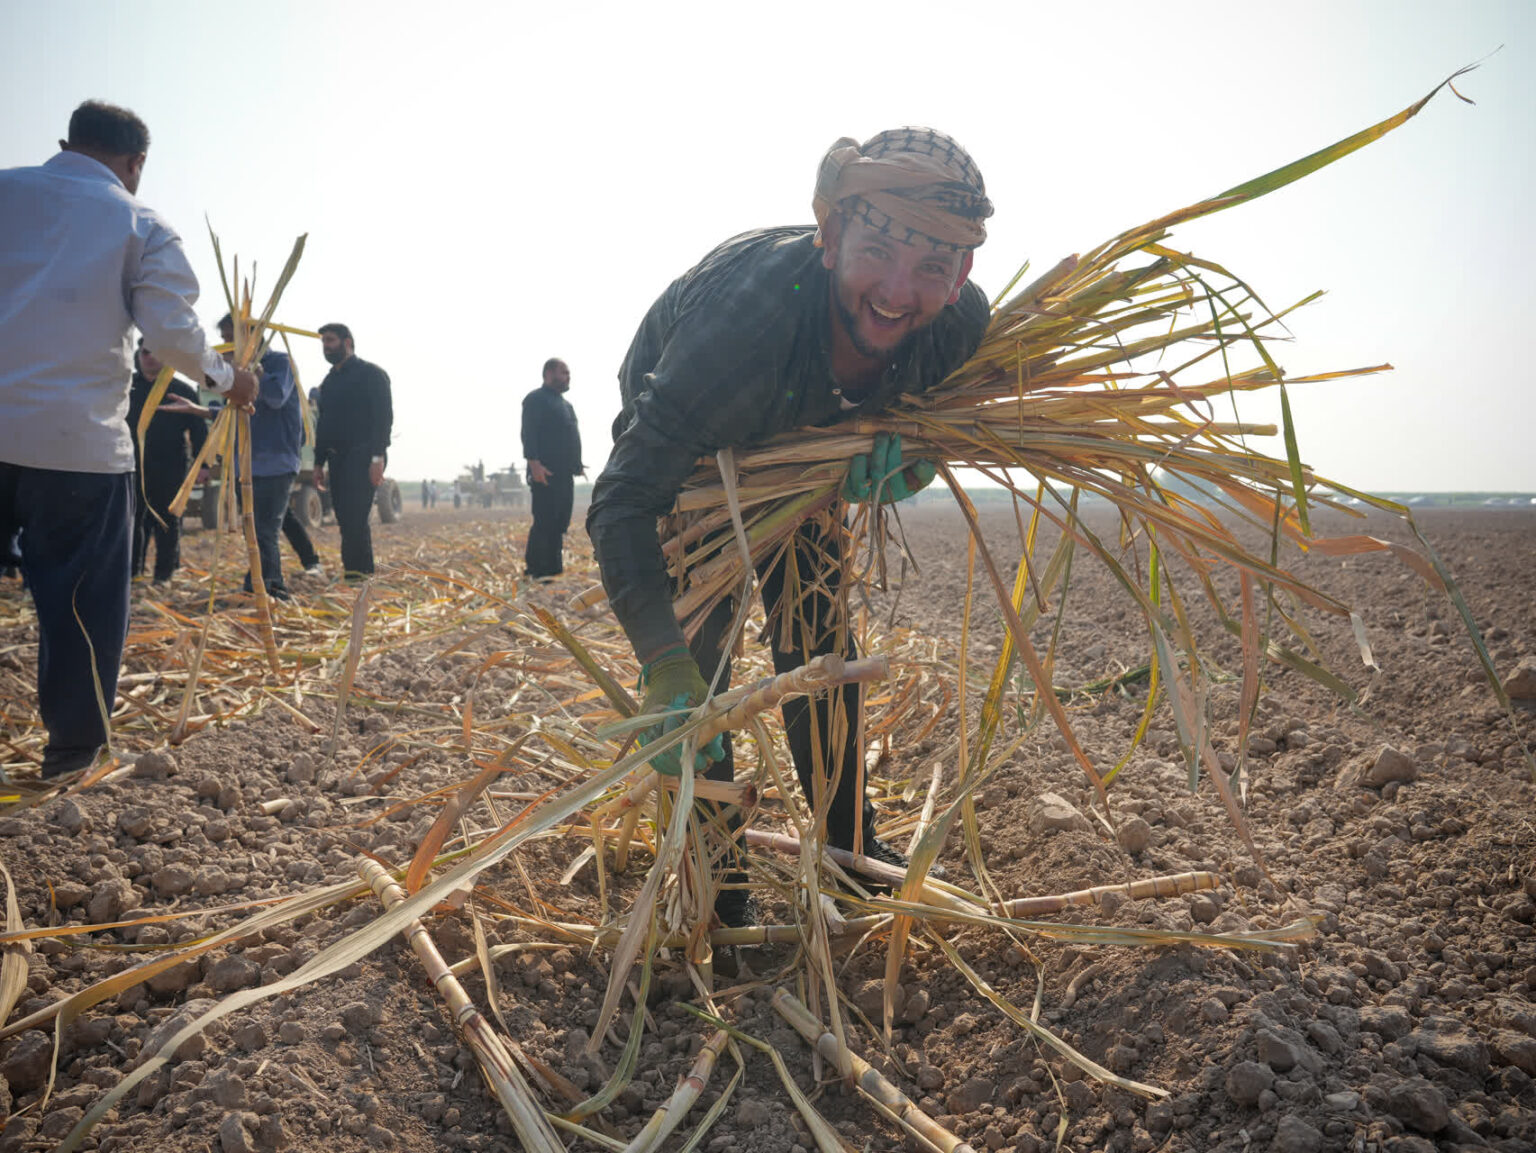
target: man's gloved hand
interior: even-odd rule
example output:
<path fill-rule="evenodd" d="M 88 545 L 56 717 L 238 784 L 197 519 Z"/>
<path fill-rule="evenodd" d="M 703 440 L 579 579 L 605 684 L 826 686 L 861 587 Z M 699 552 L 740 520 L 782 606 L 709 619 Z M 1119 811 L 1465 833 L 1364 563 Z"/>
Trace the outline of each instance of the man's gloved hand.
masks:
<path fill-rule="evenodd" d="M 900 435 L 880 431 L 875 437 L 871 452 L 853 456 L 842 489 L 842 498 L 853 503 L 868 503 L 876 494 L 881 505 L 905 499 L 927 486 L 936 476 L 936 466 L 927 460 L 903 461 Z"/>
<path fill-rule="evenodd" d="M 664 721 L 643 731 L 638 738 L 640 745 L 650 744 L 686 720 L 688 711 L 704 701 L 708 694 L 708 687 L 692 657 L 683 646 L 679 645 L 665 651 L 642 668 L 640 682 L 645 694 L 640 712 L 647 714 L 671 711 Z M 712 740 L 698 749 L 694 757 L 693 772 L 703 772 L 711 763 L 724 757 L 724 734 L 717 734 Z M 677 745 L 651 760 L 652 767 L 663 774 L 677 776 L 681 770 L 681 746 Z"/>

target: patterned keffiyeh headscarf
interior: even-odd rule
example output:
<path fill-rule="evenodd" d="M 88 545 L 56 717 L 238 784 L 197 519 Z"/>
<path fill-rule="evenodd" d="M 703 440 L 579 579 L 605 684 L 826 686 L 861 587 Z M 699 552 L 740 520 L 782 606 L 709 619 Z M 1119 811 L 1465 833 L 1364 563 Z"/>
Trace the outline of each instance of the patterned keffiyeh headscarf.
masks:
<path fill-rule="evenodd" d="M 861 145 L 850 138 L 839 139 L 821 160 L 812 206 L 818 226 L 816 244 L 821 244 L 821 232 L 834 209 L 847 200 L 850 213 L 879 231 L 905 243 L 931 242 L 935 247 L 962 251 L 976 248 L 986 240 L 984 221 L 994 212 L 978 168 L 968 153 L 950 136 L 928 128 L 906 127 L 882 132 Z"/>

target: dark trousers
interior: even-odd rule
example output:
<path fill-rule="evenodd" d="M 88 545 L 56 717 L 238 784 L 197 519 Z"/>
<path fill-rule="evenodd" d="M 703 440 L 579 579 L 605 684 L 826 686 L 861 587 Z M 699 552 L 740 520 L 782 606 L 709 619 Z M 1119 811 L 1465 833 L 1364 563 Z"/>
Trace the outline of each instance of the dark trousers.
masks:
<path fill-rule="evenodd" d="M 369 521 L 376 490 L 370 479 L 371 455 L 363 452 L 338 456 L 330 461 L 327 478 L 331 489 L 333 510 L 341 537 L 341 558 L 344 574 L 372 575 L 375 570 Z"/>
<path fill-rule="evenodd" d="M 557 576 L 563 572 L 563 537 L 569 528 L 574 500 L 574 477 L 570 475 L 550 475 L 545 483 L 530 483 L 532 519 L 525 551 L 526 574 L 534 578 Z"/>
<path fill-rule="evenodd" d="M 301 568 L 307 569 L 319 563 L 318 554 L 303 524 L 292 511 L 291 507 L 285 507 L 281 528 L 283 534 L 299 558 Z"/>
<path fill-rule="evenodd" d="M 48 753 L 94 750 L 107 741 L 107 716 L 114 700 L 128 623 L 134 474 L 100 474 L 38 469 L 0 462 L 0 540 L 8 540 L 19 527 L 22 562 L 36 608 L 39 633 L 38 680 L 39 709 L 48 734 Z"/>
<path fill-rule="evenodd" d="M 862 822 L 864 843 L 874 836 L 874 808 L 859 794 L 861 685 L 851 683 L 828 693 L 793 698 L 782 705 L 782 715 L 793 762 L 806 799 L 814 804 L 817 793 L 833 785 L 826 826 L 828 844 L 845 849 L 853 848 L 855 821 Z M 815 656 L 839 651 L 834 612 L 840 591 L 817 584 L 800 584 L 820 568 L 814 559 L 821 548 L 840 549 L 839 539 L 830 539 L 816 527 L 808 524 L 797 533 L 793 551 L 798 572 L 791 568 L 789 551 L 774 565 L 759 567 L 760 587 L 769 624 L 764 640 L 770 644 L 776 674 L 796 669 Z M 736 604 L 729 600 L 716 607 L 695 636 L 689 648 L 706 681 L 711 681 L 721 657 L 721 646 L 732 620 Z M 725 733 L 725 757 L 711 765 L 705 776 L 711 779 L 730 780 L 735 772 L 731 734 Z M 721 692 L 730 684 L 731 662 L 727 653 L 724 677 L 714 690 Z M 851 638 L 847 638 L 840 653 L 849 660 L 858 656 Z M 789 651 L 784 651 L 784 637 L 789 637 Z"/>
<path fill-rule="evenodd" d="M 273 476 L 252 477 L 253 518 L 263 582 L 270 595 L 287 596 L 287 590 L 282 574 L 279 537 L 295 474 L 287 473 Z M 245 589 L 251 591 L 251 574 L 246 572 Z"/>
<path fill-rule="evenodd" d="M 181 518 L 171 515 L 170 506 L 186 473 L 164 474 L 156 469 L 144 474 L 142 491 L 135 489 L 132 543 L 131 572 L 133 576 L 143 575 L 147 564 L 149 544 L 153 541 L 155 548 L 154 580 L 161 581 L 169 579 L 180 566 L 179 546 Z"/>

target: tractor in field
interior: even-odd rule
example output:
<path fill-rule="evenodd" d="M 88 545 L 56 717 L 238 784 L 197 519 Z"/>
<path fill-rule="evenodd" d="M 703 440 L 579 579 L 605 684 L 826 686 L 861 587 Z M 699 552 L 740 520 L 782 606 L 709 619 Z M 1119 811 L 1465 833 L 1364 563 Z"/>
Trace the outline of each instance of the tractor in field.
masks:
<path fill-rule="evenodd" d="M 489 473 L 485 471 L 483 463 L 466 467 L 454 483 L 454 490 L 471 506 L 479 505 L 484 508 L 500 507 L 519 509 L 524 508 L 527 498 L 527 490 L 520 472 L 514 467 Z"/>

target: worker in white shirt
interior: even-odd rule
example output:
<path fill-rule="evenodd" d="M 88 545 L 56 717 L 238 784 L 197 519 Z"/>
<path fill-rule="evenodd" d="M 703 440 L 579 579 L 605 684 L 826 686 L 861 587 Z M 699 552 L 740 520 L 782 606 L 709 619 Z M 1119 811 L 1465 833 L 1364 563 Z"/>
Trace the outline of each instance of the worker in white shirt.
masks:
<path fill-rule="evenodd" d="M 61 151 L 41 166 L 0 170 L 0 541 L 20 529 L 21 557 L 39 621 L 38 689 L 40 714 L 48 733 L 41 774 L 51 778 L 91 766 L 106 741 L 128 620 L 134 455 L 127 420 L 133 326 L 160 361 L 246 407 L 259 388 L 256 376 L 227 364 L 210 348 L 193 310 L 199 287 L 176 232 L 135 197 L 149 146 L 149 131 L 133 112 L 92 100 L 75 109 Z"/>

